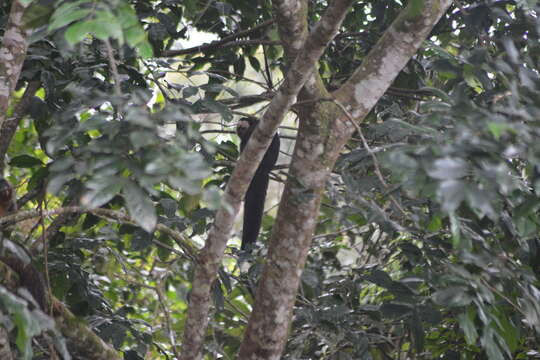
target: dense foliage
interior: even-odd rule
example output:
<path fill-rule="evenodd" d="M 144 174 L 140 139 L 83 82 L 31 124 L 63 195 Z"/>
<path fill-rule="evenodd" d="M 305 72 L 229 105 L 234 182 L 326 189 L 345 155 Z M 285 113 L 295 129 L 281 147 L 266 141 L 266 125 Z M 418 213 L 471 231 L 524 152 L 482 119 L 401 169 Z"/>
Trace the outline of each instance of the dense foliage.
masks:
<path fill-rule="evenodd" d="M 340 157 L 326 191 L 310 256 L 304 273 L 285 357 L 289 359 L 436 359 L 521 359 L 539 357 L 540 315 L 540 197 L 540 127 L 539 24 L 536 11 L 527 1 L 457 1 L 376 107 Z M 28 21 L 38 29 L 29 48 L 17 95 L 22 98 L 24 84 L 40 83 L 8 151 L 8 178 L 16 187 L 23 209 L 52 209 L 80 204 L 90 209 L 101 208 L 129 214 L 132 220 L 90 212 L 77 212 L 17 223 L 11 239 L 27 246 L 42 267 L 47 264 L 52 293 L 129 359 L 173 358 L 185 317 L 195 250 L 203 242 L 238 152 L 230 128 L 243 112 L 258 114 L 280 83 L 284 64 L 268 1 L 91 1 L 36 2 L 28 12 Z M 214 310 L 205 350 L 207 358 L 233 358 L 241 341 L 265 253 L 264 243 L 247 259 L 237 251 L 238 239 L 232 241 L 214 290 Z M 400 1 L 357 1 L 344 22 L 343 28 L 319 63 L 319 71 L 328 86 L 337 86 L 349 76 L 401 9 Z M 221 41 L 199 49 L 179 49 L 179 44 L 206 33 Z M 314 22 L 327 5 L 324 1 L 310 1 L 309 16 Z M 4 28 L 10 3 L 0 8 L 0 28 Z M 17 328 L 32 328 L 32 315 L 15 324 Z M 0 292 L 3 307 L 16 307 L 7 294 Z M 237 261 L 251 261 L 248 272 L 240 272 Z M 263 222 L 266 230 L 272 226 L 272 211 Z M 19 341 L 20 351 L 29 351 L 29 342 Z M 287 174 L 275 170 L 275 179 L 281 181 Z M 48 350 L 34 347 L 35 357 Z"/>

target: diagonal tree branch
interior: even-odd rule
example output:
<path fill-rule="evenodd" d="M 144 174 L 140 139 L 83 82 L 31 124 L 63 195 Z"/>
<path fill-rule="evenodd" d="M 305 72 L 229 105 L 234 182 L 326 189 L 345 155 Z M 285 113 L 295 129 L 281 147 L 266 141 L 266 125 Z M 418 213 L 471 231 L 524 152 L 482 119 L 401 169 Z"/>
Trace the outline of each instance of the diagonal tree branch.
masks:
<path fill-rule="evenodd" d="M 418 50 L 442 15 L 452 2 L 448 0 L 421 0 L 415 2 L 424 2 L 423 9 L 425 14 L 421 13 L 422 9 L 418 10 L 418 6 L 408 6 L 385 32 L 361 64 L 344 84 L 333 93 L 334 97 L 349 110 L 356 121 L 363 119 L 376 103 L 382 94 L 390 87 L 396 76 Z M 354 127 L 349 127 L 349 133 L 354 132 Z"/>
<path fill-rule="evenodd" d="M 275 15 L 279 33 L 289 64 L 292 63 L 301 49 L 309 33 L 308 28 L 307 16 L 308 12 L 308 0 L 301 0 L 294 2 L 279 0 L 272 1 L 273 11 Z"/>
<path fill-rule="evenodd" d="M 325 183 L 341 150 L 355 130 L 339 107 L 333 103 L 333 107 L 313 106 L 314 112 L 303 111 L 300 115 L 300 125 L 289 174 L 270 240 L 267 260 L 257 289 L 256 298 L 244 340 L 240 348 L 239 359 L 279 359 L 286 343 L 289 325 L 297 290 L 316 224 Z M 334 95 L 338 101 L 346 106 L 357 122 L 363 119 L 420 46 L 438 20 L 450 5 L 451 0 L 412 0 L 382 37 L 347 84 Z"/>
<path fill-rule="evenodd" d="M 329 42 L 333 39 L 353 0 L 334 0 L 306 40 L 296 59 L 292 64 L 281 87 L 270 103 L 258 126 L 255 130 L 240 157 L 228 183 L 223 199 L 224 204 L 218 211 L 213 225 L 210 231 L 204 247 L 199 254 L 198 264 L 195 270 L 190 297 L 190 304 L 184 329 L 183 348 L 181 359 L 186 360 L 199 358 L 208 323 L 211 289 L 216 277 L 231 230 L 247 187 L 274 135 L 280 123 L 295 101 L 299 91 L 314 70 L 314 66 L 326 48 Z M 296 1 L 289 2 L 289 6 L 295 7 Z"/>

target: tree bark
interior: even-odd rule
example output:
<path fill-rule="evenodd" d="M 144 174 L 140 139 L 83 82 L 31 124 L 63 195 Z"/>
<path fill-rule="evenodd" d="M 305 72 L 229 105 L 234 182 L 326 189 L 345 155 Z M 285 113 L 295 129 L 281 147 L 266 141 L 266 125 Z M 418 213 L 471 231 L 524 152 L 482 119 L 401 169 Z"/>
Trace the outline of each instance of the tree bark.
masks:
<path fill-rule="evenodd" d="M 9 335 L 6 329 L 2 327 L 0 327 L 0 359 L 7 360 L 12 360 L 13 358 L 11 348 L 10 346 Z M 4 314 L 0 313 L 0 315 L 4 316 Z"/>
<path fill-rule="evenodd" d="M 67 341 L 69 351 L 73 354 L 75 358 L 97 359 L 104 360 L 118 360 L 122 359 L 118 352 L 97 335 L 84 323 L 69 311 L 62 303 L 55 299 L 52 299 L 54 316 L 56 325 Z"/>
<path fill-rule="evenodd" d="M 239 159 L 227 185 L 224 196 L 224 204 L 218 211 L 213 225 L 210 231 L 204 247 L 200 252 L 194 275 L 186 323 L 184 329 L 183 346 L 181 359 L 186 360 L 199 358 L 208 323 L 211 289 L 222 261 L 224 251 L 243 197 L 250 181 L 283 118 L 295 101 L 299 91 L 312 72 L 316 63 L 336 33 L 350 5 L 353 0 L 334 0 L 305 42 L 296 60 L 292 64 L 279 91 L 270 103 L 268 108 Z M 293 9 L 297 5 L 297 1 L 287 1 L 282 4 Z"/>
<path fill-rule="evenodd" d="M 342 148 L 354 132 L 354 128 L 339 106 L 319 103 L 311 111 L 300 112 L 300 125 L 287 183 L 270 240 L 268 257 L 257 289 L 255 303 L 239 353 L 239 359 L 279 359 L 287 341 L 288 328 L 297 291 L 315 227 L 324 185 Z M 351 78 L 333 96 L 351 113 L 355 121 L 361 121 L 384 93 L 412 55 L 416 52 L 433 27 L 448 8 L 452 0 L 411 1 L 382 37 Z"/>
<path fill-rule="evenodd" d="M 14 90 L 18 81 L 27 50 L 27 39 L 30 34 L 29 30 L 25 29 L 23 22 L 23 15 L 26 5 L 21 4 L 18 0 L 13 0 L 11 9 L 7 25 L 5 29 L 2 45 L 0 49 L 0 129 L 2 128 L 5 120 L 11 94 Z"/>

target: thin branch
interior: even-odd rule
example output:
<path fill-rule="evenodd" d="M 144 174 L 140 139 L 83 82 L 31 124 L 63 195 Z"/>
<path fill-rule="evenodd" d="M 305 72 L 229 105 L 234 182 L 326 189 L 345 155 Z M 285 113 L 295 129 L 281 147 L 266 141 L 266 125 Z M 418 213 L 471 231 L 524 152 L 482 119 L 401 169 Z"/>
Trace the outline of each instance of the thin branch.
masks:
<path fill-rule="evenodd" d="M 335 232 L 322 234 L 317 235 L 313 237 L 313 240 L 323 238 L 336 236 L 351 230 L 357 228 L 361 226 L 357 225 L 351 225 L 353 226 L 346 227 Z"/>
<path fill-rule="evenodd" d="M 122 94 L 120 84 L 120 78 L 117 67 L 116 63 L 116 59 L 114 57 L 114 52 L 110 42 L 109 39 L 104 40 L 107 50 L 107 51 L 109 62 L 111 68 L 111 72 L 113 77 L 115 93 L 118 97 Z"/>
<path fill-rule="evenodd" d="M 197 18 L 193 21 L 192 26 L 193 27 L 195 27 L 210 7 L 214 1 L 215 0 L 207 0 L 206 4 L 205 5 L 202 10 L 201 10 L 197 16 Z"/>
<path fill-rule="evenodd" d="M 171 347 L 174 354 L 177 359 L 179 358 L 178 347 L 176 340 L 175 333 L 173 330 L 172 323 L 169 312 L 169 308 L 166 304 L 166 297 L 163 292 L 165 286 L 163 283 L 165 279 L 161 279 L 158 283 L 159 285 L 155 289 L 158 296 L 158 301 L 162 309 L 165 319 L 166 328 L 169 339 L 171 343 Z"/>
<path fill-rule="evenodd" d="M 364 147 L 372 159 L 374 166 L 376 175 L 379 180 L 385 189 L 388 190 L 389 186 L 381 172 L 380 165 L 378 160 L 375 154 L 370 147 L 365 137 L 361 128 L 353 118 L 351 114 L 347 110 L 338 100 L 334 100 L 334 102 L 342 111 L 346 116 L 349 121 L 356 129 L 362 141 Z M 405 215 L 405 210 L 401 206 L 392 194 L 388 194 L 388 195 L 392 202 L 401 213 Z"/>
<path fill-rule="evenodd" d="M 191 54 L 195 53 L 204 52 L 215 49 L 224 47 L 239 46 L 250 44 L 243 41 L 231 42 L 240 37 L 245 37 L 254 32 L 258 30 L 266 27 L 274 23 L 274 19 L 270 19 L 250 29 L 240 31 L 236 33 L 223 38 L 224 39 L 213 41 L 213 42 L 190 48 L 186 49 L 170 50 L 164 52 L 163 55 L 165 57 L 170 57 Z M 279 45 L 281 42 L 269 42 L 268 40 L 264 40 L 246 40 L 258 44 L 263 44 L 264 41 L 266 44 L 275 45 Z"/>

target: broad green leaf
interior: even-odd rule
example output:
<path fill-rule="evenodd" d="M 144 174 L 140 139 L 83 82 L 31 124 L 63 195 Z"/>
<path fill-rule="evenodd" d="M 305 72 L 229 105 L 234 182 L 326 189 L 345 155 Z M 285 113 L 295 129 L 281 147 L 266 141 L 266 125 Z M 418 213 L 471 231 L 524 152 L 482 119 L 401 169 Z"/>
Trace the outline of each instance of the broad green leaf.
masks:
<path fill-rule="evenodd" d="M 80 9 L 72 12 L 61 17 L 53 16 L 53 22 L 48 26 L 48 31 L 53 31 L 71 23 L 72 22 L 83 19 L 94 11 L 91 9 Z"/>
<path fill-rule="evenodd" d="M 43 164 L 41 160 L 37 158 L 33 157 L 29 155 L 22 155 L 15 157 L 9 162 L 10 166 L 12 166 L 22 168 L 31 168 L 35 166 L 42 166 Z"/>
<path fill-rule="evenodd" d="M 70 25 L 66 31 L 65 34 L 66 41 L 72 46 L 82 41 L 91 32 L 94 27 L 94 25 L 88 21 L 89 22 L 80 22 Z"/>
<path fill-rule="evenodd" d="M 138 186 L 132 182 L 127 182 L 123 189 L 123 196 L 130 215 L 136 223 L 149 233 L 153 232 L 157 222 L 157 217 L 154 205 L 147 194 Z"/>
<path fill-rule="evenodd" d="M 465 306 L 471 303 L 471 297 L 467 293 L 467 288 L 460 286 L 451 286 L 449 288 L 435 292 L 432 297 L 435 302 L 440 305 L 453 307 L 454 306 Z"/>
<path fill-rule="evenodd" d="M 427 169 L 427 173 L 432 177 L 436 179 L 443 180 L 456 179 L 464 177 L 468 172 L 468 165 L 464 160 L 459 158 L 455 158 L 445 157 L 437 160 L 433 162 L 432 166 Z"/>
<path fill-rule="evenodd" d="M 93 208 L 97 208 L 105 204 L 119 194 L 123 187 L 123 180 L 117 177 L 112 176 L 108 177 L 102 177 L 86 183 L 86 185 L 89 189 L 81 197 L 80 201 L 82 206 L 93 209 Z"/>
<path fill-rule="evenodd" d="M 438 188 L 437 193 L 441 203 L 443 210 L 448 213 L 452 213 L 458 208 L 465 197 L 465 185 L 463 182 L 454 180 L 447 180 L 442 182 L 441 182 Z"/>
<path fill-rule="evenodd" d="M 458 315 L 458 319 L 460 326 L 464 333 L 467 344 L 471 345 L 475 345 L 478 335 L 474 321 L 475 313 L 470 309 L 466 312 Z"/>

